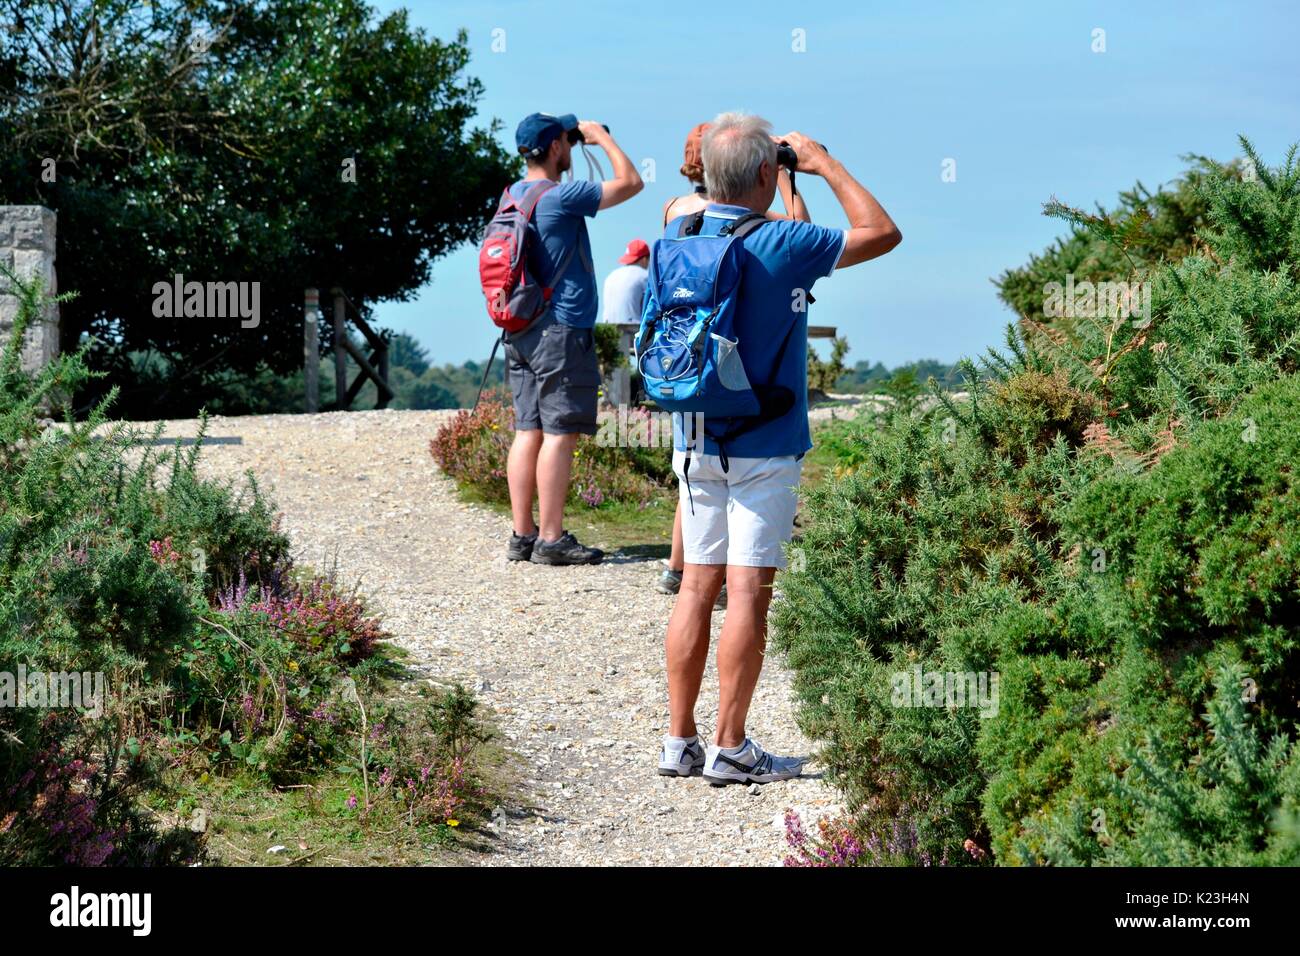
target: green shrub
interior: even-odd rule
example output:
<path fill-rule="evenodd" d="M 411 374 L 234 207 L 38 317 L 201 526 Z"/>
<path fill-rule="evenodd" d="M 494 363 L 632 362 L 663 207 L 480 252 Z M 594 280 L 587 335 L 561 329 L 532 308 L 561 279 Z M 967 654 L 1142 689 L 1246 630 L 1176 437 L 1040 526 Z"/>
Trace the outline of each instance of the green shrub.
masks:
<path fill-rule="evenodd" d="M 840 336 L 832 340 L 831 355 L 824 362 L 812 347 L 808 347 L 807 368 L 807 386 L 810 394 L 825 394 L 834 390 L 837 382 L 846 374 L 846 368 L 843 361 L 849 350 L 848 341 Z"/>
<path fill-rule="evenodd" d="M 488 502 L 509 503 L 509 491 L 506 478 L 506 462 L 514 435 L 512 407 L 486 398 L 473 410 L 463 410 L 439 429 L 429 448 L 442 471 Z M 615 444 L 602 444 L 595 436 L 581 436 L 574 454 L 568 504 L 577 507 L 598 508 L 604 504 L 633 503 L 643 506 L 661 494 L 660 486 L 671 478 L 671 451 L 665 447 L 620 447 Z M 642 410 L 632 410 L 629 431 L 658 421 Z"/>
<path fill-rule="evenodd" d="M 598 362 L 602 377 L 607 380 L 614 370 L 629 365 L 628 359 L 622 348 L 622 332 L 612 323 L 597 323 L 593 328 L 593 336 Z"/>
<path fill-rule="evenodd" d="M 1290 864 L 1300 861 L 1300 757 L 1296 749 L 1300 624 L 1300 501 L 1293 474 L 1300 443 L 1300 287 L 1300 174 L 1291 155 L 1278 171 L 1265 168 L 1245 145 L 1260 174 L 1255 181 L 1218 173 L 1195 179 L 1196 201 L 1204 205 L 1203 249 L 1166 263 L 1148 217 L 1074 216 L 1072 222 L 1123 247 L 1124 277 L 1152 282 L 1152 324 L 1105 320 L 1076 323 L 1066 334 L 1026 322 L 1008 332 L 1008 351 L 967 366 L 969 399 L 846 426 L 837 438 L 852 465 L 809 495 L 800 569 L 785 575 L 773 639 L 795 668 L 801 722 L 809 734 L 824 738 L 831 777 L 844 792 L 863 846 L 891 839 L 905 849 L 895 862 Z M 922 706 L 893 696 L 897 675 L 921 671 L 997 676 L 996 707 Z"/>
<path fill-rule="evenodd" d="M 382 626 L 359 597 L 332 578 L 292 569 L 277 515 L 250 476 L 244 487 L 202 479 L 195 471 L 200 444 L 187 451 L 151 447 L 158 435 L 107 422 L 107 401 L 78 422 L 65 407 L 61 425 L 43 417 L 88 376 L 81 353 L 61 356 L 34 376 L 23 373 L 18 352 L 25 329 L 45 307 L 40 288 L 6 274 L 19 300 L 18 319 L 0 362 L 0 694 L 13 694 L 15 674 L 75 672 L 102 676 L 105 696 L 86 710 L 63 706 L 0 706 L 0 864 L 178 864 L 202 857 L 201 839 L 183 828 L 165 827 L 141 808 L 147 796 L 167 793 L 169 772 L 251 771 L 269 783 L 296 781 L 335 766 L 360 731 L 353 709 L 330 709 L 346 676 L 371 689 L 379 673 Z M 440 786 L 461 751 L 446 753 L 431 786 Z"/>

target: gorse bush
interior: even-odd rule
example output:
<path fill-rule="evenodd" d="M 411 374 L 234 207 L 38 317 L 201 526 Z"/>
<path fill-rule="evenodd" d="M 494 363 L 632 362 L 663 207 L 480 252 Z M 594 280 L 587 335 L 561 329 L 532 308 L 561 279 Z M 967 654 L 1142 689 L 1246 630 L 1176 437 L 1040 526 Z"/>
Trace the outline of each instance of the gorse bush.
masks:
<path fill-rule="evenodd" d="M 968 400 L 893 413 L 838 436 L 853 465 L 809 495 L 800 571 L 786 574 L 774 634 L 796 671 L 801 720 L 808 734 L 824 738 L 831 776 L 846 795 L 860 846 L 892 845 L 888 863 L 1293 865 L 1300 861 L 1300 754 L 1296 746 L 1300 671 L 1300 491 L 1294 471 L 1300 447 L 1300 176 L 1292 151 L 1280 169 L 1267 169 L 1243 140 L 1255 177 L 1207 163 L 1180 188 L 1178 220 L 1195 219 L 1200 228 L 1174 251 L 1159 217 L 1140 209 L 1092 216 L 1049 205 L 1080 230 L 1119 247 L 1095 277 L 1151 283 L 1151 323 L 1111 314 L 1058 325 L 1030 317 L 1008 331 L 1008 350 L 967 365 Z M 935 701 L 897 696 L 899 675 L 983 675 L 994 693 L 978 707 L 942 693 Z M 1004 285 L 1004 294 L 1025 297 L 1025 287 Z"/>
<path fill-rule="evenodd" d="M 40 288 L 7 276 L 20 302 L 14 332 L 0 361 L 0 704 L 0 864 L 173 864 L 194 861 L 205 853 L 199 834 L 162 825 L 141 806 L 167 794 L 173 780 L 241 772 L 270 784 L 294 783 L 350 764 L 363 728 L 360 708 L 340 705 L 341 687 L 349 680 L 359 701 L 375 694 L 388 667 L 378 652 L 386 633 L 363 599 L 336 578 L 293 568 L 275 510 L 251 476 L 241 485 L 204 479 L 196 471 L 200 447 L 156 449 L 157 428 L 148 433 L 107 421 L 107 400 L 82 421 L 53 422 L 43 415 L 88 376 L 81 353 L 62 356 L 33 376 L 22 371 L 19 352 L 24 330 L 44 308 Z M 437 733 L 424 731 L 422 791 L 463 801 L 475 788 L 465 746 L 443 746 Z M 98 675 L 102 699 L 16 701 L 15 686 L 23 673 Z M 457 726 L 473 724 L 461 704 Z"/>

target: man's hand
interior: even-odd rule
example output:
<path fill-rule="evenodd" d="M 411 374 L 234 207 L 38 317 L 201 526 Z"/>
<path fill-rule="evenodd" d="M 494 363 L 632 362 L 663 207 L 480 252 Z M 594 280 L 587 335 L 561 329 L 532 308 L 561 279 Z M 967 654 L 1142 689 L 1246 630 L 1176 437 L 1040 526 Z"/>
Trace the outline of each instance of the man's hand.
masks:
<path fill-rule="evenodd" d="M 578 130 L 586 143 L 593 145 L 604 147 L 607 142 L 612 142 L 610 135 L 599 122 L 587 120 L 583 120 L 578 122 Z"/>
<path fill-rule="evenodd" d="M 829 154 L 821 144 L 796 131 L 792 131 L 784 136 L 773 138 L 779 143 L 783 141 L 795 151 L 797 159 L 797 171 L 821 176 L 825 174 L 825 161 L 829 158 Z"/>
<path fill-rule="evenodd" d="M 901 242 L 902 236 L 896 225 L 871 193 L 851 176 L 840 161 L 831 156 L 821 145 L 798 132 L 789 132 L 782 138 L 796 153 L 798 171 L 823 176 L 849 219 L 850 227 L 846 232 L 845 244 L 836 268 L 845 268 L 886 254 Z"/>

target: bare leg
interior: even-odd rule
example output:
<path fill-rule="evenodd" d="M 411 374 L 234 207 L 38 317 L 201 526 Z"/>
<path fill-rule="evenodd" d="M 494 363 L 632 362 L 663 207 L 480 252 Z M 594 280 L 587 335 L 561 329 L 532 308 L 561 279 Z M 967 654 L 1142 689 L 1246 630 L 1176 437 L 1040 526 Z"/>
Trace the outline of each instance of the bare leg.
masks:
<path fill-rule="evenodd" d="M 737 747 L 745 741 L 745 722 L 765 654 L 767 612 L 771 597 L 775 568 L 757 568 L 729 565 L 727 569 L 728 608 L 721 633 L 717 655 L 720 687 L 719 714 L 715 743 L 722 747 Z"/>
<path fill-rule="evenodd" d="M 681 572 L 684 567 L 684 546 L 683 542 L 681 508 L 679 499 L 676 508 L 673 525 L 671 549 L 668 564 L 668 569 Z"/>
<path fill-rule="evenodd" d="M 536 476 L 538 491 L 540 526 L 539 539 L 550 542 L 556 541 L 562 536 L 564 507 L 568 495 L 573 453 L 579 438 L 578 434 L 553 435 L 545 434 L 541 442 L 541 449 L 537 457 Z"/>
<path fill-rule="evenodd" d="M 542 445 L 542 433 L 539 429 L 516 431 L 507 460 L 507 474 L 511 503 L 514 533 L 521 535 L 531 535 L 537 528 L 533 518 L 533 499 L 536 488 L 538 455 Z"/>
<path fill-rule="evenodd" d="M 671 736 L 690 737 L 696 734 L 694 710 L 708 655 L 712 606 L 724 581 L 726 569 L 725 565 L 707 565 L 685 564 L 682 584 L 669 621 L 666 643 Z"/>

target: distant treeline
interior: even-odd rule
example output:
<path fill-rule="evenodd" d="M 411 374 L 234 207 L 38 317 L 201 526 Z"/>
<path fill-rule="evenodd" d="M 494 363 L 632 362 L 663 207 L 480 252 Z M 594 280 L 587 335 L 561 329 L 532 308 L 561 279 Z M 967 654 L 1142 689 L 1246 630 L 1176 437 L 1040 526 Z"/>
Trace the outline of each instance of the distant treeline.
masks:
<path fill-rule="evenodd" d="M 427 349 L 408 333 L 390 335 L 390 383 L 396 395 L 388 407 L 395 409 L 432 409 L 465 408 L 473 405 L 483 373 L 485 360 L 435 366 Z M 229 415 L 301 412 L 304 390 L 302 370 L 281 376 L 264 367 L 249 377 L 232 377 L 222 392 L 207 403 L 209 413 Z M 958 391 L 964 383 L 955 366 L 929 359 L 889 368 L 878 362 L 861 361 L 835 378 L 834 392 L 892 392 L 901 387 L 905 392 L 923 386 L 931 375 L 945 388 Z M 136 367 L 134 376 L 140 383 L 165 385 L 168 378 L 164 360 L 156 355 L 133 354 L 131 358 Z M 320 395 L 327 405 L 335 393 L 333 355 L 322 358 L 319 369 Z M 374 385 L 367 382 L 351 407 L 358 409 L 374 408 L 376 397 Z M 486 390 L 502 388 L 503 359 L 499 353 Z M 356 367 L 349 361 L 349 378 L 356 376 Z"/>
<path fill-rule="evenodd" d="M 909 374 L 917 384 L 924 385 L 931 376 L 943 387 L 950 390 L 960 389 L 964 382 L 958 366 L 931 359 L 924 359 L 889 368 L 880 362 L 860 361 L 836 380 L 836 392 L 883 392 L 886 385 L 901 375 Z"/>

